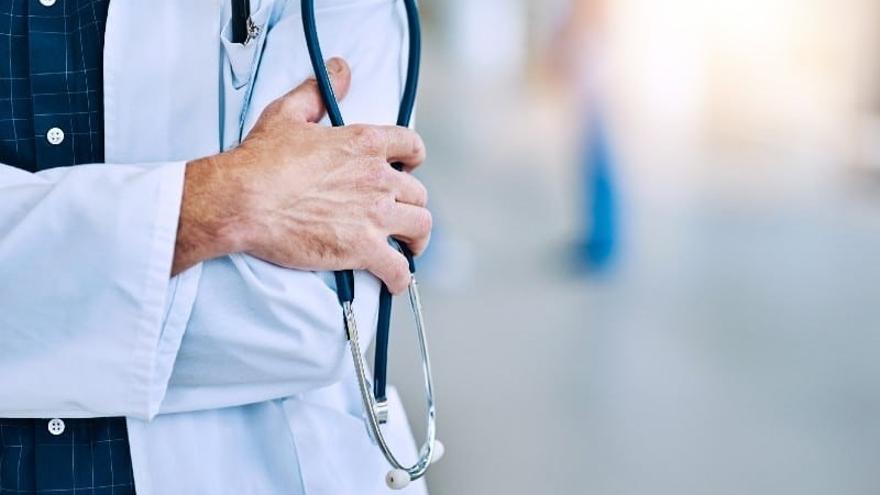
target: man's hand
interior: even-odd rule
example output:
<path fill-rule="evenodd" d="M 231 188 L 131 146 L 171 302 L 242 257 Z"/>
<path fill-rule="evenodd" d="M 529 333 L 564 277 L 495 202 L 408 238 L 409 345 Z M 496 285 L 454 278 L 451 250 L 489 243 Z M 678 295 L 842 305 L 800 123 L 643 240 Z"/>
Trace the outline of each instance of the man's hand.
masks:
<path fill-rule="evenodd" d="M 284 267 L 312 270 L 365 269 L 380 277 L 394 294 L 405 290 L 409 277 L 406 259 L 386 242 L 389 235 L 405 242 L 416 255 L 427 247 L 432 224 L 425 187 L 408 172 L 425 160 L 425 145 L 415 131 L 395 126 L 350 125 L 339 129 L 316 125 L 325 111 L 315 81 L 311 79 L 267 106 L 252 131 L 240 146 L 228 152 L 188 163 L 173 273 L 178 273 L 201 261 L 234 252 L 244 252 Z M 340 58 L 328 61 L 336 96 L 343 98 L 350 85 L 350 69 Z M 393 162 L 402 162 L 407 170 L 400 173 L 389 166 Z"/>

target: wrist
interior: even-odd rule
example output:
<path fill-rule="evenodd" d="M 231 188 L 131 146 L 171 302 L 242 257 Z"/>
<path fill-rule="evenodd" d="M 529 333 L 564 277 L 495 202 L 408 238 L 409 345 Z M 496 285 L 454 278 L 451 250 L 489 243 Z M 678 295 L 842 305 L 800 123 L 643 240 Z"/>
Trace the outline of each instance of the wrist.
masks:
<path fill-rule="evenodd" d="M 246 251 L 251 247 L 253 236 L 248 211 L 249 202 L 246 197 L 246 187 L 242 184 L 245 178 L 241 171 L 242 159 L 237 149 L 201 159 L 192 164 L 199 179 L 199 187 L 205 211 L 206 227 L 218 252 L 222 255 Z"/>
<path fill-rule="evenodd" d="M 234 157 L 229 152 L 190 161 L 186 165 L 183 196 L 179 222 L 174 265 L 174 274 L 203 261 L 248 249 L 249 239 L 246 217 L 239 187 L 235 185 Z"/>

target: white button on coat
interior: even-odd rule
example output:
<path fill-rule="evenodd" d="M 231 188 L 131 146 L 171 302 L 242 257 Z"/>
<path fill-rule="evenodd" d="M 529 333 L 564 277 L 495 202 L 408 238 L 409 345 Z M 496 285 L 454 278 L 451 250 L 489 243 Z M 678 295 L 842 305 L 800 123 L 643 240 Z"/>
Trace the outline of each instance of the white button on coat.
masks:
<path fill-rule="evenodd" d="M 56 0 L 40 0 L 40 2 L 43 6 L 48 7 L 49 7 L 53 6 L 56 2 Z"/>
<path fill-rule="evenodd" d="M 63 434 L 65 430 L 65 424 L 63 420 L 57 418 L 53 418 L 48 423 L 48 430 L 52 435 L 57 436 Z"/>
<path fill-rule="evenodd" d="M 57 127 L 53 127 L 47 131 L 46 137 L 49 143 L 53 145 L 57 145 L 62 143 L 64 139 L 64 134 L 63 130 Z"/>

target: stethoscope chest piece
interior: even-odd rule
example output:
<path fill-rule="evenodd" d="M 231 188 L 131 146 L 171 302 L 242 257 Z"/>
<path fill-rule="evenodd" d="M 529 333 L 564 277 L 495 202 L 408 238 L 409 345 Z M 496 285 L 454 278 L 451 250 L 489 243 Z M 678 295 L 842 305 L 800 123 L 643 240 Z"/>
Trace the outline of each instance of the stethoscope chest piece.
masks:
<path fill-rule="evenodd" d="M 388 420 L 388 405 L 386 400 L 378 401 L 373 394 L 372 387 L 366 373 L 366 365 L 360 345 L 357 323 L 350 301 L 341 303 L 359 390 L 363 403 L 365 420 L 370 438 L 379 448 L 392 468 L 386 476 L 386 482 L 390 488 L 399 489 L 405 487 L 411 481 L 421 478 L 426 472 L 429 466 L 443 455 L 444 447 L 436 438 L 436 415 L 430 359 L 418 284 L 415 275 L 411 275 L 408 291 L 410 305 L 415 323 L 421 360 L 426 399 L 427 416 L 426 438 L 420 450 L 417 462 L 410 466 L 404 466 L 392 452 L 381 431 L 381 426 Z"/>

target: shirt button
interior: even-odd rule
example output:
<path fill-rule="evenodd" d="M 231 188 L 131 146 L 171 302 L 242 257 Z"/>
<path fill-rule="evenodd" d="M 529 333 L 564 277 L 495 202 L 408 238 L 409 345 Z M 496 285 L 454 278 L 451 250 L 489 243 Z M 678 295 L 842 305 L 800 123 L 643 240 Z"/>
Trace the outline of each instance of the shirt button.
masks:
<path fill-rule="evenodd" d="M 57 127 L 53 127 L 47 131 L 46 137 L 49 143 L 53 145 L 57 145 L 62 143 L 64 139 L 64 134 L 63 130 Z"/>
<path fill-rule="evenodd" d="M 40 0 L 40 2 L 43 6 L 48 7 L 49 7 L 53 6 L 56 2 L 56 0 Z"/>
<path fill-rule="evenodd" d="M 63 420 L 57 418 L 53 418 L 48 423 L 48 430 L 52 435 L 57 436 L 63 434 L 65 430 L 65 424 Z"/>

